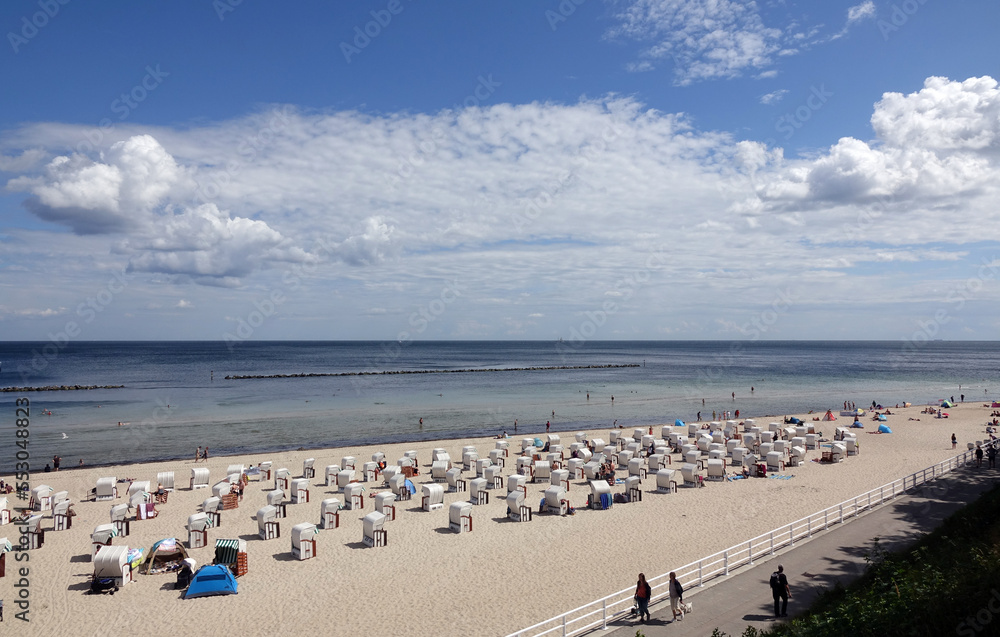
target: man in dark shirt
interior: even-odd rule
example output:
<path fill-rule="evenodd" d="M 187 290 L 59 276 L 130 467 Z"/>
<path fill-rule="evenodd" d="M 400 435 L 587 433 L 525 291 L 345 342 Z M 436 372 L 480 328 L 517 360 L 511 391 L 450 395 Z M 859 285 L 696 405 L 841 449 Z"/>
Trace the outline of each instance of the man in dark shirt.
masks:
<path fill-rule="evenodd" d="M 770 580 L 770 585 L 774 602 L 774 617 L 787 617 L 787 605 L 790 594 L 788 582 L 783 570 L 783 566 L 778 564 L 777 571 L 772 574 Z"/>

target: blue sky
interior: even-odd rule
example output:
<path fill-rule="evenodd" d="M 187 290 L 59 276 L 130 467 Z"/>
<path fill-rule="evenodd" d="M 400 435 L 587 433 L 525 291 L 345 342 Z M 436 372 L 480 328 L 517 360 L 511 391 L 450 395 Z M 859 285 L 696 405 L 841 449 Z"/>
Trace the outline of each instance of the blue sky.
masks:
<path fill-rule="evenodd" d="M 275 4 L 258 2 L 92 3 L 43 1 L 0 4 L 0 71 L 8 91 L 0 115 L 0 340 L 94 339 L 499 339 L 996 338 L 1000 321 L 997 179 L 1000 111 L 996 2 L 738 2 L 731 0 L 570 0 L 533 3 L 385 2 Z"/>

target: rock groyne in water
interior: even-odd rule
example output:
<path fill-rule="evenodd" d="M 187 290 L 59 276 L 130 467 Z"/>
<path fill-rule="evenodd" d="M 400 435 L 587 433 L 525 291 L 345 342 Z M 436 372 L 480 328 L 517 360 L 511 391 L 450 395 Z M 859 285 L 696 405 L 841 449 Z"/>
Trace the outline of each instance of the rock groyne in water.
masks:
<path fill-rule="evenodd" d="M 497 372 L 520 371 L 582 370 L 587 369 L 612 369 L 641 367 L 639 364 L 605 364 L 603 365 L 562 366 L 536 367 L 496 368 L 476 368 L 432 370 L 398 370 L 320 373 L 277 374 L 263 375 L 229 375 L 224 377 L 228 380 L 298 378 L 331 377 L 381 375 L 420 374 L 451 373 Z"/>

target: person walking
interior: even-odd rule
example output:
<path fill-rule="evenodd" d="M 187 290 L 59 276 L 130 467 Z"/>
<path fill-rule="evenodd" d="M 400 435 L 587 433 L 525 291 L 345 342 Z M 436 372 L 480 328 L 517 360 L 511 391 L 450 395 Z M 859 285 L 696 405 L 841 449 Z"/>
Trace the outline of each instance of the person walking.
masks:
<path fill-rule="evenodd" d="M 204 449 L 202 456 L 206 463 L 208 463 L 207 462 L 209 458 L 209 448 L 206 446 Z"/>
<path fill-rule="evenodd" d="M 635 594 L 635 598 L 638 605 L 639 623 L 644 623 L 651 618 L 648 610 L 648 605 L 651 595 L 651 588 L 647 582 L 644 574 L 640 572 Z"/>
<path fill-rule="evenodd" d="M 683 611 L 680 609 L 683 602 L 683 587 L 677 579 L 675 572 L 669 572 L 669 586 L 668 584 L 670 604 L 672 614 L 672 620 L 683 619 Z"/>
<path fill-rule="evenodd" d="M 783 566 L 779 564 L 776 571 L 771 576 L 769 582 L 774 602 L 774 614 L 775 618 L 782 617 L 787 617 L 787 603 L 790 596 L 790 592 L 787 578 L 783 572 Z"/>
<path fill-rule="evenodd" d="M 981 468 L 984 453 L 980 443 L 978 443 L 975 451 L 975 455 L 977 462 L 977 468 Z"/>
<path fill-rule="evenodd" d="M 953 433 L 951 439 L 952 444 L 952 448 L 955 449 L 957 448 L 957 438 L 955 433 Z"/>
<path fill-rule="evenodd" d="M 196 451 L 195 460 L 196 464 L 201 458 L 201 446 L 198 446 Z"/>
<path fill-rule="evenodd" d="M 996 468 L 995 464 L 996 460 L 997 450 L 996 445 L 992 444 L 987 448 L 988 466 L 989 468 L 994 469 Z"/>

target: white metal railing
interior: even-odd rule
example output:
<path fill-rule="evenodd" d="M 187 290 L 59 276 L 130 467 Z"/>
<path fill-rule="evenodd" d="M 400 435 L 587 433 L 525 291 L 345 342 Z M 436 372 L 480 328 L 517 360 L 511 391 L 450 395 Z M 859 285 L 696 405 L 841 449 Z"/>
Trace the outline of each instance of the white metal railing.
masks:
<path fill-rule="evenodd" d="M 687 582 L 686 587 L 703 586 L 705 582 L 724 576 L 743 566 L 752 566 L 755 559 L 773 555 L 775 551 L 786 546 L 793 546 L 797 540 L 808 539 L 814 533 L 849 521 L 865 511 L 869 511 L 904 493 L 972 462 L 975 457 L 973 449 L 801 519 L 674 570 L 678 580 Z M 507 637 L 540 637 L 546 635 L 575 636 L 596 628 L 607 629 L 609 623 L 628 614 L 632 606 L 635 587 L 629 587 L 554 617 L 513 633 Z M 647 580 L 652 590 L 650 605 L 668 596 L 669 574 L 662 574 Z M 996 447 L 1000 441 L 993 441 Z"/>

